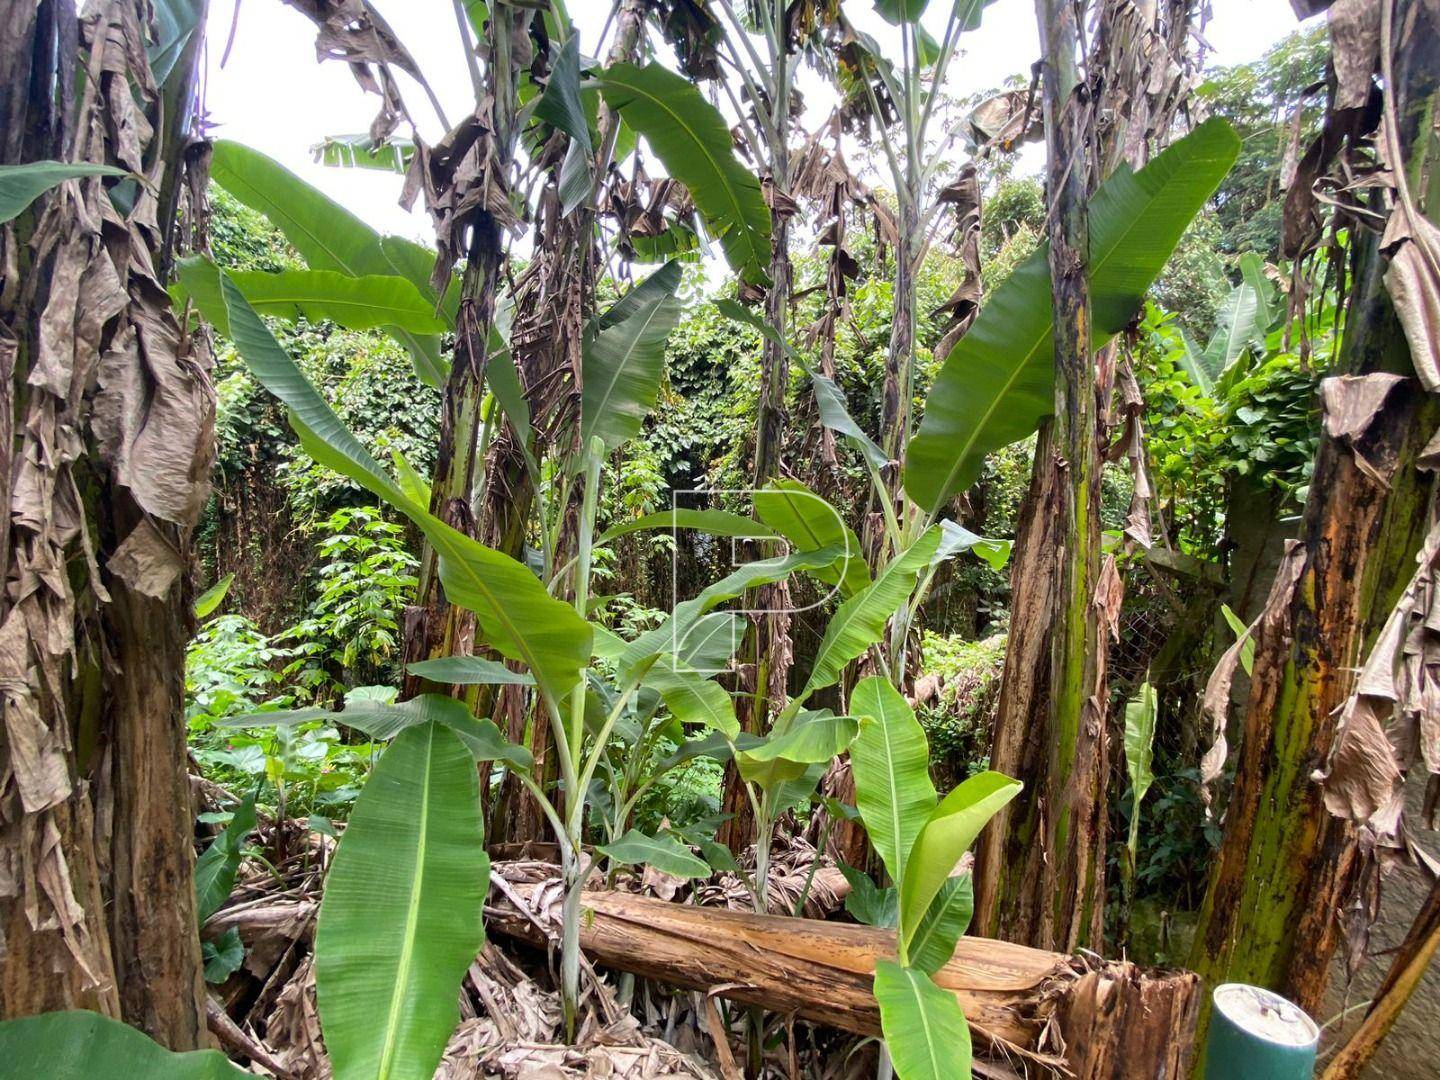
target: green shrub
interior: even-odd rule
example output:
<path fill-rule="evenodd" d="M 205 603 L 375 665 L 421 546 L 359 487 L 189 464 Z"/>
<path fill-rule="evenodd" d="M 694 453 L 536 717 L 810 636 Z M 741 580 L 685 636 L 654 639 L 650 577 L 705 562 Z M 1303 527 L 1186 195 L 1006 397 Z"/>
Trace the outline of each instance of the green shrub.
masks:
<path fill-rule="evenodd" d="M 939 676 L 942 684 L 937 696 L 919 706 L 917 716 L 926 733 L 931 749 L 931 770 L 938 788 L 948 788 L 988 767 L 990 735 L 997 703 L 1006 645 L 1005 634 L 996 634 L 979 642 L 938 635 L 927 631 L 922 638 L 923 663 L 920 677 Z"/>
<path fill-rule="evenodd" d="M 405 547 L 403 526 L 385 520 L 375 507 L 338 509 L 317 527 L 319 562 L 314 571 L 315 596 L 304 619 L 276 635 L 293 658 L 283 671 L 302 699 L 332 702 L 349 686 L 379 684 L 398 685 L 401 674 L 397 663 L 401 645 L 399 619 L 404 606 L 415 594 L 417 561 Z"/>

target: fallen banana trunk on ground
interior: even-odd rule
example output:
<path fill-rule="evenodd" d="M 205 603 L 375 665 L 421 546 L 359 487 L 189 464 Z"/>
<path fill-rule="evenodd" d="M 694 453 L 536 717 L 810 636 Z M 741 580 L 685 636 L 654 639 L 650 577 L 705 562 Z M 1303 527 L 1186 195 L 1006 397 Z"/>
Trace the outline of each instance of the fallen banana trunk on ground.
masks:
<path fill-rule="evenodd" d="M 1187 1072 L 1200 987 L 1189 972 L 1143 970 L 1132 964 L 1058 954 L 986 939 L 964 937 L 935 982 L 957 994 L 989 1068 L 977 1062 L 978 1075 L 1179 1078 Z M 894 933 L 852 924 L 764 915 L 674 903 L 614 890 L 587 892 L 580 944 L 594 963 L 861 1034 L 879 1034 L 879 1014 L 870 990 L 876 959 L 894 955 Z M 490 931 L 538 945 L 558 941 L 561 896 L 558 881 L 507 881 L 501 864 L 485 920 Z"/>

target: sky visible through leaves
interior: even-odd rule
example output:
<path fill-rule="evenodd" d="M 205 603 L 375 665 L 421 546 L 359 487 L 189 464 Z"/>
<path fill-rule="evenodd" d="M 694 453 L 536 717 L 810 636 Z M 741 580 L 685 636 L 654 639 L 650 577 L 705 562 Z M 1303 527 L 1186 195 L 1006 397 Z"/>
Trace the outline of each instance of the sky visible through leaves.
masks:
<path fill-rule="evenodd" d="M 316 64 L 313 23 L 276 0 L 242 4 L 228 61 L 220 66 L 238 0 L 211 5 L 205 98 L 213 135 L 246 143 L 276 159 L 382 231 L 431 244 L 434 232 L 418 202 L 414 214 L 398 207 L 399 177 L 365 170 L 339 170 L 315 164 L 309 149 L 327 136 L 365 132 L 373 118 L 377 99 L 362 93 L 342 63 Z M 1013 75 L 1028 75 L 1028 58 L 1039 56 L 1033 0 L 999 0 L 986 10 L 981 28 L 965 35 L 948 81 L 951 94 L 964 95 L 996 87 Z M 442 0 L 375 0 L 375 5 L 420 63 L 452 123 L 463 116 L 474 96 L 459 52 L 452 6 Z M 1298 25 L 1288 0 L 1213 0 L 1214 16 L 1205 32 L 1213 64 L 1226 65 L 1251 61 Z M 816 72 L 803 67 L 796 82 L 805 100 L 805 127 L 813 131 L 829 114 L 835 97 Z M 582 52 L 593 52 L 611 6 L 608 0 L 570 0 L 569 9 L 581 32 Z M 397 72 L 423 137 L 433 142 L 443 133 L 424 96 Z M 859 27 L 885 44 L 894 34 L 868 3 L 848 0 L 844 7 Z M 940 35 L 948 4 L 933 0 L 924 22 Z M 1037 145 L 1022 158 L 1021 169 L 1036 172 L 1044 156 Z M 671 51 L 661 44 L 655 54 L 668 60 Z M 879 174 L 866 178 L 886 186 Z"/>

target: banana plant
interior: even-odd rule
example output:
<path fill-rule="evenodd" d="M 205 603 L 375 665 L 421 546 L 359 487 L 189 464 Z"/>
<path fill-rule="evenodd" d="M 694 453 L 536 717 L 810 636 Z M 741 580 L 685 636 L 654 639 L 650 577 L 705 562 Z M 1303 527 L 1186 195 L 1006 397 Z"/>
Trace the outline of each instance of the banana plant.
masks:
<path fill-rule="evenodd" d="M 951 124 L 936 134 L 937 107 L 944 99 L 945 80 L 963 33 L 979 26 L 984 9 L 994 0 L 951 0 L 940 39 L 936 41 L 919 21 L 929 3 L 918 0 L 876 0 L 874 7 L 899 39 L 898 55 L 841 17 L 839 43 L 830 57 L 833 79 L 844 97 L 848 114 L 862 117 L 881 147 L 895 199 L 898 237 L 893 284 L 893 314 L 885 367 L 881 421 L 886 459 L 898 458 L 910 434 L 913 407 L 918 320 L 916 277 L 945 201 L 939 185 L 941 170 L 954 163 L 950 148 L 963 130 L 963 124 Z M 893 489 L 884 498 L 894 501 Z"/>
<path fill-rule="evenodd" d="M 969 1029 L 955 995 L 935 985 L 932 976 L 949 959 L 970 918 L 971 902 L 968 873 L 956 873 L 959 862 L 989 818 L 1019 792 L 1021 783 L 996 772 L 980 772 L 938 799 L 929 775 L 929 748 L 923 731 L 903 696 L 885 679 L 873 676 L 858 683 L 850 697 L 850 709 L 860 720 L 859 732 L 850 749 L 858 812 L 894 886 L 879 891 L 863 875 L 847 874 L 860 887 L 856 908 L 876 922 L 896 927 L 897 956 L 877 962 L 874 987 L 887 1046 L 899 1080 L 962 1080 L 972 1073 Z"/>
<path fill-rule="evenodd" d="M 1215 399 L 1222 378 L 1247 352 L 1263 353 L 1266 347 L 1266 339 L 1283 313 L 1278 306 L 1275 287 L 1265 275 L 1260 257 L 1253 253 L 1245 253 L 1240 260 L 1242 279 L 1232 290 L 1221 308 L 1215 329 L 1202 349 L 1183 328 L 1173 329 L 1172 350 L 1178 363 L 1205 396 Z"/>
<path fill-rule="evenodd" d="M 506 682 L 532 686 L 557 748 L 563 792 L 586 793 L 605 759 L 613 736 L 645 692 L 654 692 L 675 720 L 723 734 L 750 771 L 771 821 L 801 778 L 814 777 L 854 733 L 855 722 L 817 712 L 797 714 L 760 745 L 741 739 L 729 694 L 699 671 L 723 665 L 734 645 L 733 618 L 713 610 L 759 584 L 778 581 L 799 570 L 829 573 L 846 558 L 846 551 L 828 546 L 748 563 L 677 608 L 664 625 L 627 642 L 586 620 L 600 460 L 638 425 L 648 387 L 660 376 L 652 364 L 647 375 L 616 371 L 641 352 L 663 346 L 653 327 L 673 295 L 663 288 L 632 302 L 653 277 L 624 298 L 622 315 L 596 331 L 593 342 L 617 338 L 614 350 L 595 349 L 594 386 L 614 385 L 618 398 L 605 391 L 603 409 L 582 410 L 582 424 L 588 435 L 573 605 L 553 597 L 549 588 L 568 567 L 559 568 L 548 584 L 516 560 L 481 545 L 430 514 L 412 480 L 394 478 L 350 433 L 295 365 L 227 274 L 219 273 L 218 300 L 232 338 L 256 379 L 285 404 L 302 445 L 318 462 L 352 479 L 411 519 L 440 554 L 440 574 L 450 600 L 476 614 L 480 639 L 524 672 L 478 658 L 458 657 L 417 664 L 422 673 L 463 683 Z M 567 797 L 563 808 L 535 776 L 523 748 L 508 745 L 490 720 L 475 720 L 462 702 L 429 694 L 399 705 L 367 700 L 350 703 L 332 718 L 381 739 L 422 723 L 436 725 L 437 741 L 463 744 L 474 757 L 501 761 L 534 796 L 556 834 L 567 889 L 562 934 L 562 997 L 573 1010 L 579 970 L 580 889 L 588 871 L 585 797 Z M 319 713 L 303 711 L 247 717 L 246 722 L 286 723 L 315 718 Z M 597 689 L 588 668 L 608 664 L 614 683 Z M 190 296 L 203 312 L 218 301 L 198 290 Z M 727 523 L 756 536 L 765 525 Z"/>
<path fill-rule="evenodd" d="M 201 1050 L 174 1054 L 131 1026 L 94 1012 L 75 1010 L 48 1013 L 0 1022 L 0 1058 L 10 1075 L 65 1080 L 90 1080 L 104 1076 L 129 1076 L 163 1080 L 253 1080 L 253 1074 L 234 1065 L 218 1050 Z"/>
<path fill-rule="evenodd" d="M 933 519 L 953 497 L 978 479 L 986 455 L 1034 432 L 1053 407 L 1053 328 L 1047 248 L 1043 246 L 1019 266 L 993 294 L 972 326 L 945 360 L 928 395 L 920 429 L 908 445 L 903 464 L 905 490 L 916 507 Z M 1186 228 L 1218 187 L 1239 153 L 1239 140 L 1228 123 L 1215 117 L 1198 126 L 1135 173 L 1123 166 L 1099 186 L 1090 204 L 1090 290 L 1093 312 L 1092 347 L 1097 348 L 1129 324 Z"/>

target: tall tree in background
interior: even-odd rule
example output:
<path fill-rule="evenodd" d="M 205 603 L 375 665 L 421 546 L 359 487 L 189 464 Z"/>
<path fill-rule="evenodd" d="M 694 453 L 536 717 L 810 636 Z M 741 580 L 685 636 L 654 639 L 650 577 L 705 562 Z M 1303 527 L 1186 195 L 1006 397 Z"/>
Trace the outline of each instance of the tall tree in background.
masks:
<path fill-rule="evenodd" d="M 182 332 L 163 286 L 184 204 L 186 226 L 197 224 L 188 193 L 204 190 L 206 154 L 193 138 L 197 62 L 203 43 L 205 4 L 168 4 L 163 20 L 139 0 L 93 3 L 78 17 L 71 0 L 10 0 L 0 11 L 0 165 L 58 162 L 18 202 L 9 187 L 0 226 L 0 353 L 4 458 L 0 481 L 9 517 L 0 537 L 8 589 L 0 602 L 5 736 L 0 737 L 0 1014 L 11 1017 L 52 1009 L 87 1008 L 124 1019 L 174 1049 L 196 1048 L 207 1040 L 195 898 L 183 696 L 184 649 L 191 629 L 190 536 L 208 492 L 215 404 L 203 345 Z"/>
<path fill-rule="evenodd" d="M 1423 451 L 1440 423 L 1440 404 L 1433 395 L 1434 341 L 1412 353 L 1393 295 L 1397 262 L 1417 245 L 1393 225 L 1403 211 L 1386 191 L 1341 217 L 1350 226 L 1353 285 L 1346 310 L 1339 373 L 1322 384 L 1325 426 L 1299 534 L 1286 553 L 1264 609 L 1252 629 L 1255 654 L 1225 832 L 1202 911 L 1190 964 L 1210 981 L 1248 981 L 1274 988 L 1312 1010 L 1319 1006 L 1343 928 L 1340 913 L 1365 859 L 1351 825 L 1328 816 L 1312 773 L 1325 763 L 1335 742 L 1340 707 L 1353 690 L 1356 671 L 1405 586 L 1425 533 L 1432 483 L 1421 470 Z M 1284 230 L 1287 257 L 1304 259 L 1321 238 L 1314 185 L 1334 167 L 1350 175 L 1393 167 L 1420 177 L 1440 75 L 1440 28 L 1425 3 L 1385 0 L 1369 23 L 1337 8 L 1332 15 L 1334 58 L 1327 115 L 1288 195 Z M 1232 650 L 1212 681 L 1206 700 L 1222 733 L 1229 678 L 1237 658 Z M 1390 63 L 1379 161 L 1369 149 L 1383 97 L 1374 76 L 1380 63 Z M 1205 764 L 1206 777 L 1218 776 L 1224 761 L 1223 739 Z M 1388 210 L 1392 225 L 1383 238 L 1371 224 Z M 1391 35 L 1382 38 L 1381 6 Z"/>

